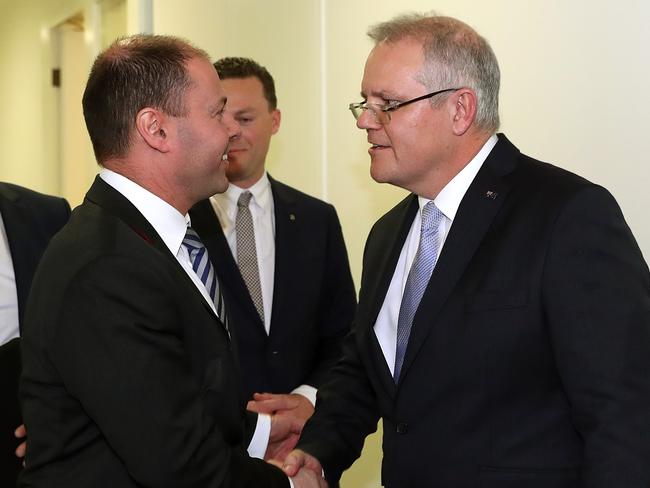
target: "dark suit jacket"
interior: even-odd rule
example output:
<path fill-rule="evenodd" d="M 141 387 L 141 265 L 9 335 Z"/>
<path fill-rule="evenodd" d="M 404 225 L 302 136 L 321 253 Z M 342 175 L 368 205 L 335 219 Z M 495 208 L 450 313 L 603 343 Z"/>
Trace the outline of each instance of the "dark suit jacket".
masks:
<path fill-rule="evenodd" d="M 399 387 L 393 382 L 373 329 L 405 239 L 417 209 L 417 198 L 412 194 L 381 218 L 371 230 L 365 250 L 359 306 L 353 337 L 346 341 L 343 360 L 336 366 L 331 382 L 320 388 L 316 413 L 305 429 L 300 446 L 324 461 L 326 472 L 336 475 L 357 457 L 364 437 L 382 417 L 384 430 L 382 480 L 387 487 L 521 488 L 650 487 L 650 282 L 648 269 L 616 202 L 606 190 L 568 172 L 524 156 L 502 135 L 464 196 L 414 320 Z"/>
<path fill-rule="evenodd" d="M 340 345 L 351 324 L 356 304 L 356 297 L 345 246 L 339 221 L 333 206 L 269 178 L 274 202 L 275 224 L 275 263 L 273 299 L 270 332 L 268 336 L 252 301 L 210 202 L 206 200 L 197 204 L 190 213 L 193 225 L 205 243 L 225 291 L 225 298 L 237 342 L 241 365 L 244 375 L 244 397 L 251 398 L 254 392 L 288 393 L 303 383 L 318 388 L 326 374 L 340 354 Z"/>
<path fill-rule="evenodd" d="M 0 182 L 0 211 L 4 224 L 14 269 L 17 296 L 19 320 L 19 328 L 21 328 L 28 294 L 36 267 L 50 239 L 66 222 L 70 213 L 70 207 L 64 199 L 46 195 L 12 184 Z M 3 399 L 0 403 L 0 486 L 15 486 L 21 463 L 14 453 L 18 443 L 13 434 L 16 427 L 22 423 L 18 400 L 18 381 L 20 374 L 20 340 L 16 338 L 0 347 L 0 391 Z"/>
<path fill-rule="evenodd" d="M 131 203 L 98 177 L 80 207 L 75 209 L 68 224 L 52 241 L 38 267 L 28 305 L 23 337 L 23 373 L 21 379 L 21 396 L 29 439 L 26 467 L 21 476 L 22 486 L 67 487 L 229 487 L 288 486 L 288 480 L 279 469 L 248 457 L 245 449 L 253 430 L 245 426 L 245 403 L 239 394 L 239 375 L 227 331 L 157 233 Z"/>

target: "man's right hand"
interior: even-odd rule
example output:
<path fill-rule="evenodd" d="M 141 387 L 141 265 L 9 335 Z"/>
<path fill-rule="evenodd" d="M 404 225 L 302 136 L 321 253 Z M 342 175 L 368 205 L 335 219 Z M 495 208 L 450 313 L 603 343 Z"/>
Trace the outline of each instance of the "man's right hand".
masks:
<path fill-rule="evenodd" d="M 324 478 L 319 474 L 318 475 L 308 469 L 301 469 L 296 476 L 290 478 L 293 482 L 294 488 L 328 488 L 328 484 Z"/>
<path fill-rule="evenodd" d="M 302 470 L 308 470 L 314 473 L 320 478 L 322 478 L 323 470 L 321 465 L 317 458 L 314 457 L 301 450 L 297 449 L 289 453 L 286 457 L 282 466 L 283 471 L 290 477 L 294 477 Z"/>
<path fill-rule="evenodd" d="M 270 460 L 269 463 L 274 465 L 283 470 L 287 476 L 291 478 L 294 488 L 329 488 L 327 481 L 322 476 L 323 471 L 318 460 L 301 450 L 294 450 L 286 457 L 284 464 L 277 460 Z"/>

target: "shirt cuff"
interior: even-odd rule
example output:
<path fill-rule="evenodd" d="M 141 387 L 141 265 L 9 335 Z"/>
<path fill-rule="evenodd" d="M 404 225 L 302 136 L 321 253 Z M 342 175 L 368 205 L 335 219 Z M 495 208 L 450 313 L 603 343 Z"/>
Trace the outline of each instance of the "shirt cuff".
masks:
<path fill-rule="evenodd" d="M 271 428 L 271 417 L 267 414 L 258 414 L 258 417 L 255 430 L 252 438 L 247 449 L 249 456 L 256 458 L 263 459 L 268 446 Z"/>
<path fill-rule="evenodd" d="M 303 384 L 293 390 L 291 393 L 295 394 L 299 394 L 303 396 L 309 400 L 311 404 L 315 407 L 317 391 L 317 389 L 309 385 Z"/>

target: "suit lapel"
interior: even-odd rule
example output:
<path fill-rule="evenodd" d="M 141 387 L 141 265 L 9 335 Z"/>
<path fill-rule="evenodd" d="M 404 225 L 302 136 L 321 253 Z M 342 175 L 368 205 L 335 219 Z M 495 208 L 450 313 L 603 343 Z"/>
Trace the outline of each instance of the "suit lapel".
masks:
<path fill-rule="evenodd" d="M 238 268 L 237 264 L 223 232 L 221 224 L 209 200 L 203 200 L 195 205 L 189 212 L 193 227 L 200 236 L 207 250 L 220 282 L 230 301 L 237 300 L 252 321 L 256 319 L 263 332 L 264 327 L 259 316 Z"/>
<path fill-rule="evenodd" d="M 97 176 L 93 184 L 86 195 L 86 200 L 93 202 L 116 216 L 127 224 L 137 234 L 154 248 L 166 259 L 176 267 L 181 277 L 181 281 L 198 296 L 205 308 L 219 323 L 223 324 L 212 309 L 185 270 L 171 252 L 157 232 L 132 203 L 116 190 Z"/>
<path fill-rule="evenodd" d="M 488 157 L 463 198 L 437 263 L 415 316 L 402 370 L 402 376 L 408 373 L 408 369 L 417 355 L 425 339 L 436 322 L 436 317 L 447 299 L 461 277 L 505 200 L 510 189 L 510 184 L 502 177 L 514 169 L 519 152 L 504 136 L 500 135 L 499 141 Z"/>
<path fill-rule="evenodd" d="M 0 186 L 0 210 L 4 224 L 14 269 L 18 305 L 19 323 L 21 325 L 32 276 L 36 268 L 40 242 L 35 239 L 35 235 L 40 233 L 39 227 L 29 207 L 23 206 L 19 195 L 4 186 Z"/>
<path fill-rule="evenodd" d="M 301 252 L 297 247 L 298 238 L 298 223 L 301 216 L 296 207 L 294 199 L 288 194 L 269 176 L 274 205 L 275 227 L 275 253 L 273 299 L 272 303 L 271 324 L 281 322 L 280 317 L 285 301 L 295 299 L 286 295 L 289 288 L 289 281 L 291 275 L 295 275 L 295 270 L 292 270 L 292 257 Z M 274 334 L 274 329 L 271 325 L 270 334 Z"/>
<path fill-rule="evenodd" d="M 394 381 L 374 331 L 374 325 L 387 293 L 403 246 L 418 208 L 417 197 L 412 193 L 383 218 L 389 219 L 381 226 L 391 231 L 374 237 L 372 250 L 368 250 L 368 254 L 365 259 L 360 296 L 357 323 L 369 325 L 359 329 L 360 341 L 370 349 L 370 357 L 374 359 L 379 379 L 391 397 L 395 396 L 396 390 Z M 361 307 L 364 302 L 368 303 L 368 307 Z"/>

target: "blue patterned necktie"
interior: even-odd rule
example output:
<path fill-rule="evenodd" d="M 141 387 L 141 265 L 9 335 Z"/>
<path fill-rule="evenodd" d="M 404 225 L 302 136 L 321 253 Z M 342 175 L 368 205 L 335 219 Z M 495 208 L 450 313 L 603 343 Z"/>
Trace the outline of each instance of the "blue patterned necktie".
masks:
<path fill-rule="evenodd" d="M 431 200 L 422 209 L 421 233 L 418 248 L 407 278 L 398 317 L 394 380 L 396 384 L 399 379 L 413 322 L 413 320 L 436 263 L 440 241 L 438 232 L 439 226 L 444 216 Z"/>
<path fill-rule="evenodd" d="M 207 251 L 207 250 L 195 230 L 188 226 L 185 237 L 183 240 L 182 245 L 187 249 L 193 269 L 196 274 L 203 283 L 216 308 L 217 313 L 227 330 L 228 328 L 224 301 L 220 292 L 218 280 Z"/>

